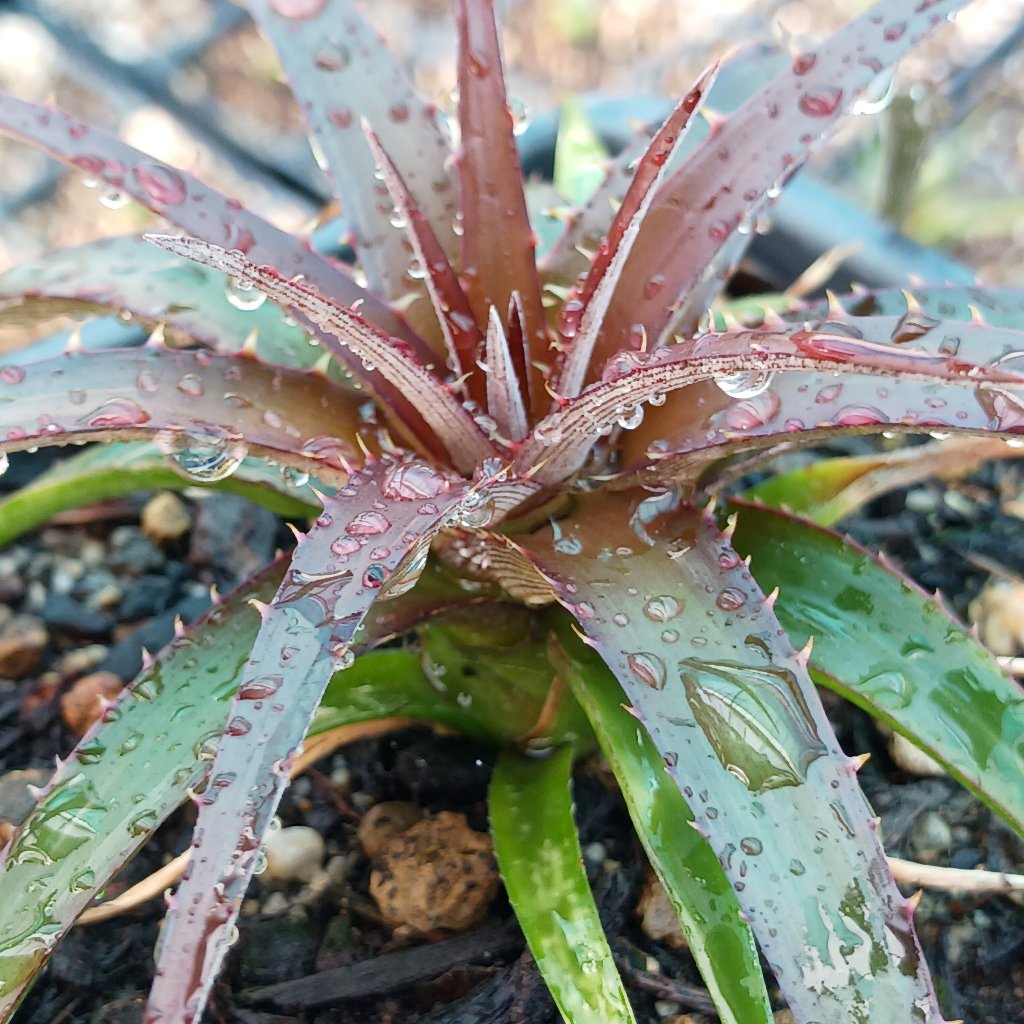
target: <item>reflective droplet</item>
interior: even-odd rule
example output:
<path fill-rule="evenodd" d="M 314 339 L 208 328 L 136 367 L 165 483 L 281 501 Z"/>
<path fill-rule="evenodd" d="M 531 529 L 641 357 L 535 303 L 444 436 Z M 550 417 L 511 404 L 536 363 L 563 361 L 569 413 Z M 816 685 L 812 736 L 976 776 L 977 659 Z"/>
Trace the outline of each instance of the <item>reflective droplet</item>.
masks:
<path fill-rule="evenodd" d="M 382 493 L 388 498 L 402 500 L 423 500 L 436 497 L 449 491 L 450 484 L 447 478 L 421 459 L 398 464 L 387 472 L 381 485 Z"/>
<path fill-rule="evenodd" d="M 9 467 L 9 457 L 6 451 L 0 450 L 0 478 L 5 474 Z"/>
<path fill-rule="evenodd" d="M 740 849 L 749 856 L 758 856 L 763 850 L 763 845 L 761 841 L 755 837 L 745 837 L 740 842 Z"/>
<path fill-rule="evenodd" d="M 346 526 L 346 531 L 353 536 L 376 536 L 386 533 L 391 527 L 390 521 L 378 512 L 371 510 L 366 510 L 357 514 Z"/>
<path fill-rule="evenodd" d="M 266 295 L 247 280 L 235 279 L 228 282 L 225 287 L 225 295 L 229 303 L 236 308 L 243 311 L 252 311 L 261 307 L 266 300 Z"/>
<path fill-rule="evenodd" d="M 130 196 L 126 193 L 113 187 L 105 187 L 99 193 L 99 200 L 100 204 L 109 209 L 120 209 L 127 205 L 130 200 Z"/>
<path fill-rule="evenodd" d="M 842 90 L 836 87 L 830 87 L 803 94 L 798 102 L 799 109 L 805 114 L 811 117 L 828 117 L 835 113 L 841 103 L 843 96 Z"/>
<path fill-rule="evenodd" d="M 241 435 L 230 433 L 213 425 L 185 431 L 171 430 L 161 430 L 156 437 L 156 444 L 177 471 L 188 479 L 200 482 L 216 482 L 227 478 L 236 470 L 247 454 L 247 445 Z"/>
<path fill-rule="evenodd" d="M 635 677 L 642 683 L 652 689 L 659 690 L 664 688 L 666 681 L 666 667 L 662 659 L 656 655 L 646 652 L 627 653 L 627 662 Z"/>
<path fill-rule="evenodd" d="M 310 481 L 310 474 L 305 470 L 292 466 L 282 466 L 280 470 L 283 483 L 290 488 L 297 488 L 304 487 Z"/>
<path fill-rule="evenodd" d="M 746 595 L 736 588 L 727 588 L 720 592 L 716 599 L 716 604 L 721 610 L 729 612 L 735 611 L 742 607 L 746 602 Z"/>
<path fill-rule="evenodd" d="M 280 688 L 284 681 L 282 676 L 269 674 L 256 677 L 243 683 L 237 694 L 239 700 L 250 700 L 254 701 L 266 699 L 274 695 Z"/>
<path fill-rule="evenodd" d="M 21 383 L 25 377 L 25 371 L 23 367 L 16 365 L 5 365 L 0 367 L 0 383 L 11 385 L 16 385 Z"/>
<path fill-rule="evenodd" d="M 324 8 L 326 0 L 270 0 L 270 8 L 277 14 L 282 17 L 295 20 L 307 19 L 318 15 Z"/>
<path fill-rule="evenodd" d="M 720 376 L 715 378 L 715 384 L 726 394 L 733 398 L 739 399 L 756 397 L 761 394 L 770 386 L 773 376 L 772 372 L 752 371 Z"/>
<path fill-rule="evenodd" d="M 653 621 L 661 623 L 666 622 L 678 615 L 681 610 L 680 602 L 675 597 L 668 595 L 652 596 L 644 605 L 644 614 Z"/>
<path fill-rule="evenodd" d="M 619 415 L 617 422 L 618 426 L 624 430 L 633 430 L 640 426 L 644 418 L 644 409 L 642 404 L 638 404 L 634 406 L 628 407 Z"/>

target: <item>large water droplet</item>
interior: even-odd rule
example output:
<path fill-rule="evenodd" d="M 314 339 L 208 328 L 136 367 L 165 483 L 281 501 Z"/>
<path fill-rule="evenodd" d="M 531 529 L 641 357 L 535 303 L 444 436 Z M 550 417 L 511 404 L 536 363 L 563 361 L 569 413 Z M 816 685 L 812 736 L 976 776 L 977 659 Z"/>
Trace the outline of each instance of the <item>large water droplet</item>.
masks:
<path fill-rule="evenodd" d="M 168 459 L 175 470 L 190 480 L 204 483 L 220 481 L 233 474 L 247 454 L 247 445 L 241 435 L 231 433 L 213 425 L 187 430 L 161 430 L 156 437 L 156 445 Z"/>
<path fill-rule="evenodd" d="M 152 201 L 160 205 L 171 206 L 182 204 L 187 196 L 187 187 L 184 177 L 176 170 L 156 163 L 142 162 L 133 171 L 136 181 Z"/>
<path fill-rule="evenodd" d="M 843 98 L 843 91 L 837 87 L 830 87 L 803 94 L 798 102 L 799 109 L 805 114 L 811 117 L 827 117 L 835 113 Z"/>
<path fill-rule="evenodd" d="M 642 404 L 638 404 L 634 406 L 626 407 L 617 419 L 618 426 L 624 430 L 633 430 L 640 426 L 644 417 L 644 409 Z"/>
<path fill-rule="evenodd" d="M 666 667 L 661 658 L 656 655 L 646 652 L 627 653 L 627 662 L 634 675 L 641 683 L 655 690 L 660 690 L 664 688 L 666 681 Z"/>
<path fill-rule="evenodd" d="M 130 196 L 126 193 L 111 186 L 102 189 L 99 193 L 99 200 L 100 204 L 109 209 L 120 209 L 127 205 L 130 200 Z"/>
<path fill-rule="evenodd" d="M 247 280 L 235 279 L 228 282 L 225 287 L 225 295 L 229 303 L 236 308 L 243 311 L 250 311 L 260 308 L 266 300 L 266 295 Z"/>
<path fill-rule="evenodd" d="M 353 536 L 376 536 L 386 533 L 391 527 L 390 521 L 380 513 L 373 510 L 366 510 L 357 514 L 346 526 L 346 531 Z"/>
<path fill-rule="evenodd" d="M 912 686 L 906 677 L 900 671 L 884 671 L 860 680 L 860 687 L 869 698 L 880 706 L 892 710 L 904 709 L 910 705 L 913 695 Z"/>
<path fill-rule="evenodd" d="M 402 500 L 423 500 L 436 497 L 450 490 L 450 484 L 447 478 L 422 460 L 408 461 L 395 466 L 387 472 L 381 486 L 382 493 L 388 498 Z"/>
<path fill-rule="evenodd" d="M 681 610 L 680 602 L 675 597 L 668 595 L 652 596 L 644 605 L 644 614 L 654 622 L 666 622 L 678 615 Z"/>

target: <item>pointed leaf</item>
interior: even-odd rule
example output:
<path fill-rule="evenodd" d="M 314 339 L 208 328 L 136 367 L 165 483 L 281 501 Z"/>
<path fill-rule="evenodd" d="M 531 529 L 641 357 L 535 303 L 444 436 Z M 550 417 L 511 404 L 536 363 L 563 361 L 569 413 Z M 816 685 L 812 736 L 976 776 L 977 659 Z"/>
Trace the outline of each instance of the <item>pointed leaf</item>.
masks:
<path fill-rule="evenodd" d="M 458 251 L 453 225 L 457 214 L 457 193 L 448 166 L 449 146 L 437 123 L 437 112 L 416 93 L 404 72 L 376 31 L 367 23 L 357 5 L 346 0 L 333 0 L 305 5 L 298 15 L 272 0 L 247 0 L 246 6 L 276 48 L 293 91 L 325 159 L 327 171 L 354 235 L 354 243 L 372 289 L 395 301 L 419 286 L 408 275 L 409 261 L 402 234 L 389 223 L 390 211 L 382 209 L 374 187 L 374 159 L 360 131 L 360 120 L 365 117 L 405 175 L 407 184 L 449 259 Z"/>
<path fill-rule="evenodd" d="M 220 351 L 241 350 L 251 332 L 256 331 L 260 357 L 277 364 L 310 366 L 321 354 L 298 325 L 285 323 L 281 311 L 268 302 L 254 309 L 240 309 L 230 301 L 243 302 L 247 300 L 234 292 L 220 274 L 160 251 L 140 237 L 131 235 L 98 240 L 50 254 L 37 261 L 15 267 L 0 275 L 0 323 L 24 324 L 58 315 L 91 316 L 106 310 L 123 310 L 144 321 L 165 323 L 170 335 L 183 336 Z"/>
<path fill-rule="evenodd" d="M 517 378 L 508 340 L 496 309 L 492 306 L 489 315 L 485 349 L 487 398 L 488 410 L 495 420 L 500 434 L 512 442 L 518 442 L 524 438 L 529 428 L 526 409 L 520 384 Z"/>
<path fill-rule="evenodd" d="M 536 564 L 619 681 L 717 855 L 798 1022 L 823 1021 L 942 1020 L 910 921 L 910 911 L 891 878 L 850 761 L 842 755 L 806 670 L 806 657 L 793 651 L 772 611 L 773 599 L 762 594 L 723 534 L 671 496 L 620 492 L 579 496 L 576 512 L 550 528 L 510 539 Z"/>
<path fill-rule="evenodd" d="M 769 192 L 780 187 L 803 164 L 815 144 L 873 80 L 958 8 L 963 0 L 883 0 L 813 50 L 795 57 L 791 65 L 723 122 L 665 183 L 640 233 L 634 258 L 623 273 L 597 354 L 605 359 L 629 345 L 634 323 L 643 324 L 652 346 L 662 342 L 667 331 L 690 332 L 704 308 L 680 309 L 722 247 L 757 214 Z M 652 295 L 647 284 L 660 274 L 664 284 Z"/>
<path fill-rule="evenodd" d="M 553 660 L 565 677 L 594 727 L 603 752 L 622 791 L 631 818 L 653 868 L 663 884 L 687 938 L 688 947 L 715 1002 L 720 1019 L 727 1024 L 771 1024 L 773 1018 L 753 936 L 723 870 L 707 840 L 693 827 L 694 815 L 665 770 L 664 762 L 645 731 L 624 705 L 624 693 L 604 662 L 564 626 L 553 637 Z"/>
<path fill-rule="evenodd" d="M 363 455 L 356 438 L 361 424 L 355 395 L 315 372 L 269 366 L 245 355 L 217 355 L 204 350 L 149 348 L 92 352 L 74 351 L 24 366 L 0 363 L 0 450 L 12 451 L 77 441 L 124 440 L 154 438 L 190 478 L 209 481 L 227 477 L 247 454 L 264 456 L 331 481 L 344 482 L 349 464 L 362 462 Z"/>
<path fill-rule="evenodd" d="M 285 278 L 300 274 L 309 282 L 345 304 L 361 301 L 363 314 L 388 332 L 404 335 L 410 333 L 388 306 L 373 294 L 359 287 L 351 278 L 315 252 L 300 239 L 277 228 L 189 174 L 161 162 L 121 142 L 115 135 L 85 124 L 54 107 L 37 105 L 0 93 L 0 131 L 28 143 L 85 174 L 118 189 L 188 233 L 248 254 L 254 261 L 272 263 Z"/>
<path fill-rule="evenodd" d="M 349 364 L 388 409 L 399 412 L 406 427 L 421 422 L 432 431 L 461 472 L 469 470 L 495 452 L 467 410 L 417 358 L 408 345 L 396 338 L 386 336 L 357 314 L 306 285 L 284 279 L 271 267 L 254 265 L 238 252 L 229 252 L 199 240 L 164 236 L 149 236 L 157 245 L 251 283 L 283 307 L 302 315 L 320 329 L 332 354 Z M 425 430 L 422 436 L 414 432 L 413 437 L 423 443 L 428 441 Z"/>
<path fill-rule="evenodd" d="M 269 599 L 283 574 L 284 564 L 277 562 L 174 640 L 134 682 L 84 737 L 53 777 L 13 841 L 0 856 L 0 880 L 5 894 L 0 915 L 0 1019 L 7 1019 L 74 920 L 113 874 L 145 841 L 205 775 L 226 721 L 237 678 L 255 638 L 259 617 L 247 603 L 250 598 Z"/>
<path fill-rule="evenodd" d="M 170 489 L 204 486 L 202 482 L 188 479 L 169 467 L 167 457 L 154 445 L 142 441 L 95 446 L 61 460 L 45 473 L 0 502 L 0 547 L 5 546 L 22 534 L 46 522 L 57 513 L 145 490 Z M 279 467 L 268 465 L 264 460 L 246 458 L 230 477 L 205 486 L 240 495 L 281 516 L 299 518 L 317 514 L 319 504 L 308 485 L 300 485 Z"/>
<path fill-rule="evenodd" d="M 424 275 L 424 280 L 444 339 L 449 368 L 457 379 L 467 374 L 470 393 L 478 403 L 483 396 L 476 364 L 482 337 L 458 277 L 451 265 L 421 206 L 411 194 L 403 178 L 368 122 L 364 121 L 363 126 L 370 147 L 399 216 L 405 225 L 406 233 Z"/>
<path fill-rule="evenodd" d="M 518 154 L 506 94 L 493 0 L 457 0 L 455 8 L 459 42 L 458 74 L 461 151 L 458 162 L 462 219 L 462 276 L 478 324 L 486 325 L 491 307 L 507 310 L 514 290 L 520 293 L 531 362 L 549 360 L 548 336 L 535 261 L 535 242 L 529 221 Z M 532 364 L 529 368 L 535 413 L 548 403 L 540 373 Z"/>
<path fill-rule="evenodd" d="M 760 584 L 781 590 L 776 609 L 781 621 L 796 641 L 814 637 L 810 668 L 816 680 L 867 710 L 918 745 L 1024 836 L 1024 788 L 1020 776 L 1020 751 L 1024 743 L 1024 690 L 998 667 L 991 655 L 952 617 L 939 599 L 930 595 L 854 543 L 788 514 L 742 503 L 735 538 L 737 550 L 752 557 L 752 570 Z"/>
<path fill-rule="evenodd" d="M 411 573 L 420 548 L 458 506 L 464 491 L 421 462 L 380 462 L 353 476 L 335 497 L 324 499 L 324 509 L 311 531 L 301 539 L 273 602 L 260 608 L 263 621 L 232 707 L 232 721 L 222 739 L 196 824 L 190 869 L 177 892 L 162 936 L 156 976 L 147 1007 L 148 1019 L 197 1023 L 224 956 L 261 841 L 286 787 L 288 769 L 334 670 L 352 660 L 351 647 L 355 631 L 378 596 L 404 584 L 402 562 Z"/>
<path fill-rule="evenodd" d="M 583 865 L 570 794 L 574 751 L 569 745 L 541 760 L 510 751 L 501 754 L 493 774 L 488 799 L 490 825 L 502 878 L 532 954 L 566 1024 L 634 1024 L 635 1019 L 609 947 Z"/>
<path fill-rule="evenodd" d="M 562 309 L 559 326 L 561 341 L 566 351 L 555 385 L 555 392 L 564 397 L 574 397 L 579 394 L 589 369 L 593 352 L 614 292 L 669 163 L 685 137 L 692 115 L 698 108 L 714 80 L 718 68 L 714 65 L 702 74 L 655 135 L 639 162 L 636 171 L 606 236 L 592 262 L 582 287 L 572 293 Z"/>

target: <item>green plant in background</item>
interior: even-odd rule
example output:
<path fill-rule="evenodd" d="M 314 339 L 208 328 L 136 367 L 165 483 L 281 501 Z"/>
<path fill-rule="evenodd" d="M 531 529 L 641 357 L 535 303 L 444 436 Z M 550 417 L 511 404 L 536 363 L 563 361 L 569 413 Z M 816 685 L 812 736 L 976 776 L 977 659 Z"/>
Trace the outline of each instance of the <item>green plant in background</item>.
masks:
<path fill-rule="evenodd" d="M 722 1019 L 745 1024 L 771 1019 L 754 943 L 764 952 L 798 1022 L 942 1021 L 906 903 L 893 883 L 851 760 L 840 751 L 813 684 L 835 688 L 920 744 L 1024 834 L 1019 760 L 1024 718 L 1020 693 L 942 607 L 861 549 L 794 515 L 748 504 L 723 528 L 696 499 L 733 456 L 878 430 L 984 433 L 1012 439 L 1024 431 L 1024 296 L 980 289 L 867 294 L 773 314 L 747 326 L 701 322 L 766 206 L 860 91 L 959 6 L 954 0 L 887 0 L 809 53 L 749 52 L 704 73 L 660 128 L 621 156 L 538 262 L 520 175 L 491 2 L 457 0 L 459 117 L 454 161 L 448 135 L 347 0 L 250 0 L 250 11 L 276 44 L 350 223 L 360 276 L 192 178 L 52 108 L 0 97 L 0 126 L 155 210 L 184 233 L 96 242 L 0 277 L 0 292 L 18 317 L 115 308 L 161 325 L 144 349 L 13 358 L 0 365 L 0 453 L 80 441 L 119 442 L 75 457 L 0 507 L 0 532 L 7 541 L 61 505 L 159 484 L 228 486 L 313 522 L 293 550 L 184 631 L 155 658 L 60 767 L 0 864 L 0 1004 L 7 1019 L 65 931 L 119 866 L 191 792 L 200 806 L 189 865 L 165 924 L 146 1020 L 177 1024 L 199 1020 L 299 744 L 338 726 L 395 715 L 450 725 L 498 745 L 490 821 L 507 890 L 539 966 L 568 1022 L 632 1020 L 580 863 L 569 789 L 573 762 L 599 745 L 616 775 L 639 835 L 677 910 Z M 771 497 L 813 514 L 868 466 L 786 476 Z M 718 76 L 742 81 L 747 97 L 722 117 L 697 117 Z"/>

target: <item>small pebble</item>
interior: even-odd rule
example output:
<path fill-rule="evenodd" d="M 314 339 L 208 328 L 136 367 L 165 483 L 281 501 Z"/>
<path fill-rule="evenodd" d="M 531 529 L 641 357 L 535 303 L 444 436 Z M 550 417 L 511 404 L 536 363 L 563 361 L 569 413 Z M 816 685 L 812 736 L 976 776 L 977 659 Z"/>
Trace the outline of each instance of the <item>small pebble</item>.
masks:
<path fill-rule="evenodd" d="M 403 832 L 422 818 L 423 814 L 419 807 L 412 803 L 400 801 L 390 801 L 376 804 L 367 811 L 360 820 L 357 832 L 357 838 L 365 853 L 371 859 L 377 856 L 393 837 Z"/>
<path fill-rule="evenodd" d="M 607 856 L 607 850 L 603 843 L 599 842 L 593 842 L 586 845 L 582 851 L 584 859 L 587 863 L 594 867 L 601 867 Z"/>
<path fill-rule="evenodd" d="M 93 644 L 74 649 L 62 655 L 57 662 L 57 670 L 66 677 L 82 675 L 94 668 L 105 659 L 107 652 L 107 647 L 100 644 Z"/>
<path fill-rule="evenodd" d="M 108 635 L 113 627 L 115 621 L 109 614 L 90 607 L 64 594 L 51 592 L 40 611 L 40 616 L 53 630 L 73 637 L 90 638 L 100 638 Z"/>
<path fill-rule="evenodd" d="M 100 717 L 105 701 L 113 700 L 121 692 L 124 684 L 119 677 L 108 671 L 99 671 L 83 677 L 77 681 L 60 699 L 61 714 L 65 724 L 71 733 L 77 736 L 83 735 Z"/>
<path fill-rule="evenodd" d="M 268 917 L 273 917 L 278 916 L 286 912 L 289 908 L 289 902 L 286 896 L 280 891 L 276 891 L 271 893 L 263 903 L 261 910 L 263 916 Z"/>
<path fill-rule="evenodd" d="M 647 937 L 672 949 L 677 950 L 688 948 L 688 943 L 664 888 L 660 881 L 654 873 L 650 872 L 645 882 L 636 910 L 641 929 Z"/>
<path fill-rule="evenodd" d="M 146 537 L 160 545 L 170 545 L 188 533 L 192 525 L 192 518 L 188 508 L 174 492 L 165 491 L 159 493 L 149 500 L 143 509 L 141 516 L 141 526 Z"/>
<path fill-rule="evenodd" d="M 36 796 L 32 790 L 44 787 L 53 775 L 53 768 L 47 769 L 30 769 L 9 771 L 0 776 L 0 818 L 15 824 L 20 824 L 36 804 Z"/>
<path fill-rule="evenodd" d="M 921 815 L 913 830 L 911 838 L 916 856 L 925 863 L 932 863 L 939 859 L 944 859 L 952 843 L 952 833 L 950 827 L 940 815 L 932 810 Z"/>
<path fill-rule="evenodd" d="M 680 1013 L 681 1007 L 679 1003 L 669 1000 L 656 1000 L 654 1004 L 655 1011 L 660 1018 L 667 1018 Z"/>
<path fill-rule="evenodd" d="M 446 811 L 419 822 L 391 839 L 376 859 L 370 880 L 370 893 L 388 924 L 395 929 L 424 934 L 439 929 L 463 931 L 473 927 L 483 919 L 500 883 L 490 836 L 472 830 L 463 814 Z"/>
<path fill-rule="evenodd" d="M 264 882 L 286 883 L 295 881 L 308 883 L 321 868 L 325 853 L 325 842 L 318 831 L 307 826 L 292 826 L 267 834 L 264 845 L 267 861 L 266 871 L 259 877 Z"/>
<path fill-rule="evenodd" d="M 904 771 L 919 777 L 942 777 L 946 775 L 945 769 L 936 760 L 898 733 L 891 733 L 887 744 L 890 754 L 895 764 Z"/>
<path fill-rule="evenodd" d="M 48 641 L 48 635 L 44 624 L 38 617 L 27 615 L 13 615 L 0 630 L 0 677 L 16 680 L 24 678 L 32 672 L 39 663 Z"/>
<path fill-rule="evenodd" d="M 777 1010 L 773 1015 L 773 1020 L 774 1024 L 795 1024 L 795 1019 L 791 1010 L 787 1009 Z"/>

